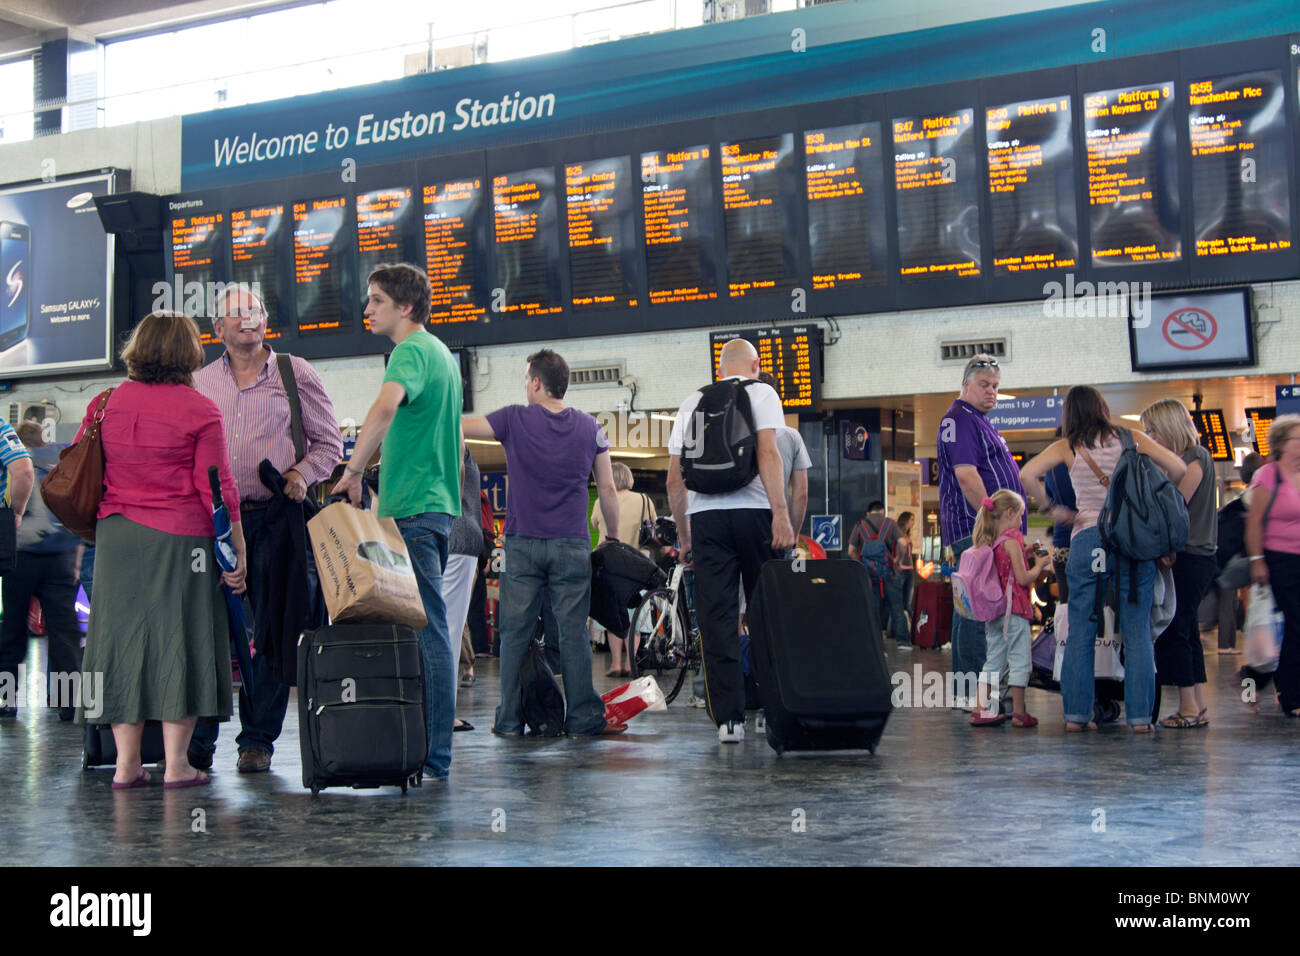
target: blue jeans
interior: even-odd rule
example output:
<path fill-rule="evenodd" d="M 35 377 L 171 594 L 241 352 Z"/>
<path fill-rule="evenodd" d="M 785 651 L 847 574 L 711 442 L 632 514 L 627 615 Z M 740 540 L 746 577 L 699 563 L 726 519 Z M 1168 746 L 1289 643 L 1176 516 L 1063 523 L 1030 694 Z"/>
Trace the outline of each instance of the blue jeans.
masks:
<path fill-rule="evenodd" d="M 585 623 L 590 609 L 591 566 L 588 540 L 567 538 L 545 539 L 510 534 L 505 540 L 505 566 L 500 579 L 500 698 L 494 726 L 502 734 L 520 734 L 524 730 L 520 705 L 519 672 L 529 647 L 545 593 L 549 595 L 559 641 L 566 706 L 566 730 L 573 735 L 597 734 L 605 726 L 604 703 L 594 689 L 592 678 L 592 654 Z"/>
<path fill-rule="evenodd" d="M 455 657 L 446 619 L 446 607 L 442 594 L 442 574 L 447 562 L 452 516 L 442 513 L 425 513 L 395 520 L 409 552 L 427 619 L 426 625 L 418 634 L 425 672 L 424 676 L 427 752 L 423 773 L 436 779 L 445 779 L 449 776 L 455 708 L 456 679 Z"/>
<path fill-rule="evenodd" d="M 886 623 L 888 635 L 900 645 L 911 643 L 907 627 L 906 606 L 904 594 L 906 578 L 910 576 L 910 572 L 894 571 L 884 583 L 885 601 L 888 617 Z"/>
<path fill-rule="evenodd" d="M 1112 576 L 1092 570 L 1101 550 L 1100 532 L 1094 527 L 1080 532 L 1073 538 L 1066 570 L 1069 588 L 1068 611 L 1069 623 L 1061 677 L 1061 687 L 1066 721 L 1083 724 L 1093 720 L 1095 643 L 1099 622 L 1092 620 L 1098 587 L 1105 587 Z M 1119 564 L 1114 576 L 1119 602 L 1119 630 L 1122 636 L 1124 657 L 1125 720 L 1130 726 L 1151 724 L 1156 690 L 1154 653 L 1150 622 L 1155 566 L 1154 561 L 1132 562 L 1106 555 L 1106 563 Z M 1130 575 L 1136 575 L 1138 602 L 1128 603 Z"/>
<path fill-rule="evenodd" d="M 952 617 L 951 629 L 953 685 L 954 696 L 962 695 L 967 684 L 960 675 L 976 675 L 969 685 L 973 689 L 978 684 L 978 675 L 982 670 L 987 657 L 986 627 L 985 622 L 972 620 L 955 613 Z M 961 553 L 971 546 L 972 539 L 968 536 L 952 544 L 955 563 L 959 562 Z"/>

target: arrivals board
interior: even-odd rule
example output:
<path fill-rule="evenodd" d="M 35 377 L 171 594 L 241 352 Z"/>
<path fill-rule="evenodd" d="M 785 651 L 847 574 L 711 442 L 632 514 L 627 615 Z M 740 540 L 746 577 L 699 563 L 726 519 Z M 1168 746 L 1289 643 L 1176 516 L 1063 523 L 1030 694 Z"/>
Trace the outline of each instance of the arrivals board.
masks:
<path fill-rule="evenodd" d="M 350 261 L 347 227 L 348 201 L 346 197 L 330 197 L 293 203 L 293 252 L 297 331 L 300 336 L 329 335 L 350 332 L 361 309 L 344 302 L 343 291 L 346 270 Z"/>
<path fill-rule="evenodd" d="M 1285 88 L 1280 71 L 1262 71 L 1194 81 L 1188 87 L 1190 145 L 1196 255 L 1209 257 L 1247 255 L 1279 251 L 1291 248 L 1290 198 L 1287 177 L 1276 174 L 1287 167 Z"/>
<path fill-rule="evenodd" d="M 721 144 L 724 224 L 727 253 L 728 291 L 732 298 L 790 290 L 797 280 L 796 256 L 793 237 L 794 138 L 791 133 Z"/>
<path fill-rule="evenodd" d="M 1175 83 L 1170 81 L 1091 92 L 1084 95 L 1084 119 L 1093 265 L 1097 267 L 1174 261 L 1181 258 L 1180 210 L 1177 167 L 1177 132 L 1175 120 Z"/>
<path fill-rule="evenodd" d="M 986 109 L 988 199 L 993 243 L 993 268 L 997 275 L 1030 274 L 1046 270 L 1076 268 L 1078 248 L 1072 121 L 1069 96 L 1012 103 Z"/>
<path fill-rule="evenodd" d="M 1213 461 L 1233 461 L 1233 450 L 1230 436 L 1227 429 L 1223 411 L 1219 409 L 1213 410 L 1195 410 L 1190 413 L 1199 435 L 1201 444 L 1210 451 Z"/>
<path fill-rule="evenodd" d="M 381 264 L 394 264 L 407 261 L 405 237 L 417 212 L 410 187 L 397 187 L 360 193 L 356 196 L 355 208 L 359 265 L 358 276 L 361 284 L 366 283 L 369 275 Z M 363 318 L 365 328 L 370 329 L 369 321 Z"/>
<path fill-rule="evenodd" d="M 642 186 L 643 230 L 649 304 L 662 305 L 710 301 L 718 298 L 712 207 L 711 147 L 702 145 L 666 151 L 642 153 L 640 157 Z"/>
<path fill-rule="evenodd" d="M 635 211 L 631 180 L 631 164 L 628 157 L 622 156 L 565 166 L 565 193 L 572 304 L 575 310 L 626 308 L 638 305 L 638 280 Z"/>
<path fill-rule="evenodd" d="M 501 313 L 530 316 L 557 314 L 563 310 L 559 276 L 558 243 L 554 170 L 548 167 L 495 176 L 493 180 L 493 217 L 497 267 L 497 288 L 502 290 Z"/>
<path fill-rule="evenodd" d="M 974 110 L 967 108 L 948 113 L 895 118 L 893 122 L 893 162 L 898 218 L 898 238 L 901 278 L 906 282 L 978 277 L 981 273 L 979 198 L 976 179 Z"/>
<path fill-rule="evenodd" d="M 804 132 L 804 141 L 808 229 L 813 290 L 882 285 L 887 281 L 888 252 L 884 208 L 883 145 L 879 121 Z"/>
<path fill-rule="evenodd" d="M 711 332 L 712 378 L 717 382 L 718 366 L 723 346 L 732 339 L 741 338 L 751 342 L 759 354 L 760 370 L 772 374 L 784 409 L 790 413 L 815 411 L 820 400 L 822 329 L 814 325 Z"/>
<path fill-rule="evenodd" d="M 232 209 L 230 216 L 232 282 L 245 284 L 262 300 L 267 316 L 266 339 L 273 341 L 282 338 L 286 317 L 281 314 L 281 303 L 276 276 L 276 264 L 280 239 L 285 230 L 284 204 Z"/>
<path fill-rule="evenodd" d="M 474 322 L 483 318 L 487 311 L 486 251 L 478 239 L 482 234 L 483 187 L 481 178 L 465 178 L 431 184 L 423 188 L 423 233 L 425 268 L 431 283 L 431 323 L 435 325 Z"/>
<path fill-rule="evenodd" d="M 1266 407 L 1248 407 L 1244 411 L 1252 429 L 1254 450 L 1267 460 L 1270 454 L 1270 447 L 1268 443 L 1268 433 L 1277 414 L 1276 405 Z"/>
<path fill-rule="evenodd" d="M 181 277 L 181 286 L 197 283 L 202 292 L 202 314 L 192 316 L 198 320 L 202 343 L 207 346 L 218 341 L 214 334 L 211 321 L 222 304 L 211 300 L 214 282 L 218 279 L 218 264 L 224 254 L 223 250 L 226 228 L 224 212 L 216 211 L 173 217 L 170 222 L 169 260 L 173 274 Z"/>

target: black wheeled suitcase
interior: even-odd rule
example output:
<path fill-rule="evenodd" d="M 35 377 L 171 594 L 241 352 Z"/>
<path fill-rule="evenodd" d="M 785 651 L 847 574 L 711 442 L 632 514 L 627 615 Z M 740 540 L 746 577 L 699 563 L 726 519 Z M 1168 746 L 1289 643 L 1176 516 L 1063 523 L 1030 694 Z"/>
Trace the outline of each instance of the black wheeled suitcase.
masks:
<path fill-rule="evenodd" d="M 878 603 L 864 566 L 852 560 L 774 561 L 765 563 L 748 606 L 751 662 L 765 714 L 768 744 L 779 753 L 790 750 L 866 749 L 874 752 L 890 713 L 892 687 L 883 651 Z"/>
<path fill-rule="evenodd" d="M 315 794 L 327 787 L 368 788 L 397 785 L 405 792 L 409 783 L 419 784 L 427 751 L 423 663 L 416 632 L 407 626 L 383 624 L 340 624 L 301 633 L 298 646 L 298 691 L 303 784 Z"/>
<path fill-rule="evenodd" d="M 88 724 L 84 727 L 83 759 L 82 764 L 83 770 L 101 766 L 114 766 L 117 758 L 115 739 L 110 725 Z M 161 725 L 160 721 L 146 721 L 142 732 L 141 743 L 141 764 L 155 764 L 164 760 L 165 756 Z"/>

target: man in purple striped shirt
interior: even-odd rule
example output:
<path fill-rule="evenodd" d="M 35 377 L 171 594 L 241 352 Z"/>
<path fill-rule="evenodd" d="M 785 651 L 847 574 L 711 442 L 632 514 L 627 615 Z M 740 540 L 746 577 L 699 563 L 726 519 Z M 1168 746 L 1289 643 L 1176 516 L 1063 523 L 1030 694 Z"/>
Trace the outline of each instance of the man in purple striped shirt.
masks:
<path fill-rule="evenodd" d="M 234 478 L 240 497 L 249 566 L 248 598 L 254 614 L 268 605 L 271 570 L 287 563 L 279 542 L 264 530 L 265 510 L 274 494 L 259 480 L 259 464 L 266 459 L 285 477 L 285 494 L 294 501 L 303 502 L 309 485 L 326 480 L 342 458 L 343 444 L 331 402 L 317 373 L 305 359 L 289 356 L 300 402 L 304 449 L 301 460 L 296 452 L 288 393 L 274 351 L 264 343 L 268 317 L 261 299 L 244 287 L 230 287 L 218 305 L 213 332 L 227 348 L 223 355 L 194 374 L 195 388 L 218 405 L 221 410 Z M 266 654 L 258 653 L 253 660 L 254 697 L 240 689 L 239 772 L 263 772 L 269 770 L 274 743 L 282 728 L 291 688 L 275 678 Z M 210 767 L 216 746 L 217 723 L 197 726 L 190 747 L 190 763 L 199 768 Z M 307 593 L 314 595 L 318 589 L 309 547 L 307 553 Z M 297 640 L 294 634 L 280 634 L 280 640 Z"/>
<path fill-rule="evenodd" d="M 986 417 L 997 403 L 1000 374 L 998 360 L 989 354 L 977 354 L 968 361 L 963 372 L 961 392 L 940 422 L 937 445 L 942 543 L 952 546 L 955 563 L 971 544 L 975 517 L 983 499 L 999 489 L 1009 489 L 1025 496 L 1018 469 L 1004 439 Z M 952 669 L 955 675 L 978 674 L 983 666 L 987 650 L 984 624 L 954 614 L 952 621 Z M 953 677 L 957 707 L 967 703 L 961 676 Z M 1027 516 L 1022 518 L 1022 532 L 1027 530 Z"/>

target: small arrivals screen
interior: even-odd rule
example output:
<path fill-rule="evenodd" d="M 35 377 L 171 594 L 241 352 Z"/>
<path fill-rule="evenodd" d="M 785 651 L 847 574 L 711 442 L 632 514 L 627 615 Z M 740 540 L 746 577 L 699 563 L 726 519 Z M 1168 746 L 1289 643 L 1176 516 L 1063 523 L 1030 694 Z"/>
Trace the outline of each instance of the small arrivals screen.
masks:
<path fill-rule="evenodd" d="M 879 121 L 804 132 L 806 193 L 813 290 L 820 290 L 881 285 L 887 281 L 887 242 L 884 202 L 883 140 Z"/>
<path fill-rule="evenodd" d="M 709 301 L 718 299 L 713 220 L 713 194 L 710 169 L 711 151 L 709 146 L 695 146 L 680 149 L 640 154 L 644 241 L 649 303 L 653 305 Z"/>
<path fill-rule="evenodd" d="M 1213 461 L 1233 461 L 1233 450 L 1223 411 L 1217 408 L 1216 410 L 1198 410 L 1190 412 L 1199 434 L 1201 444 L 1210 451 Z"/>
<path fill-rule="evenodd" d="M 1074 176 L 1072 118 L 1069 96 L 1000 105 L 986 109 L 987 184 L 993 246 L 993 263 L 995 275 L 1024 275 L 1046 270 L 1075 268 L 1078 257 L 1077 221 Z"/>
<path fill-rule="evenodd" d="M 1181 259 L 1180 204 L 1177 177 L 1177 138 L 1173 81 L 1086 93 L 1083 99 L 1093 265 L 1098 267 L 1175 261 Z"/>
<path fill-rule="evenodd" d="M 728 291 L 731 298 L 790 290 L 797 280 L 796 252 L 793 231 L 792 198 L 795 192 L 794 142 L 793 133 L 721 144 L 724 222 L 727 254 Z"/>
<path fill-rule="evenodd" d="M 1290 200 L 1291 186 L 1288 173 L 1285 89 L 1280 71 L 1271 70 L 1190 82 L 1188 90 L 1190 143 L 1196 256 L 1210 257 L 1245 255 L 1283 251 L 1291 248 Z"/>
<path fill-rule="evenodd" d="M 415 214 L 413 190 L 407 186 L 361 193 L 357 195 L 355 208 L 360 279 L 363 284 L 372 271 L 381 264 L 395 264 L 406 260 L 404 238 Z M 366 330 L 370 328 L 369 320 L 362 317 Z M 364 297 L 366 292 L 364 285 L 361 291 Z"/>
<path fill-rule="evenodd" d="M 344 196 L 292 203 L 293 225 L 294 280 L 297 303 L 297 326 L 299 335 L 335 334 L 352 331 L 352 310 L 345 308 L 342 292 L 347 250 L 346 222 L 349 204 Z"/>
<path fill-rule="evenodd" d="M 486 315 L 487 291 L 486 264 L 478 243 L 483 204 L 483 183 L 480 177 L 445 181 L 425 186 L 423 190 L 423 235 L 426 269 L 432 289 L 430 322 L 435 325 L 478 321 Z"/>
<path fill-rule="evenodd" d="M 234 282 L 246 284 L 261 297 L 267 313 L 266 340 L 281 339 L 284 319 L 280 311 L 281 305 L 277 289 L 277 251 L 284 224 L 284 206 L 280 204 L 233 209 L 230 215 L 232 274 Z"/>
<path fill-rule="evenodd" d="M 732 339 L 741 338 L 751 342 L 758 352 L 761 370 L 772 375 L 784 409 L 789 412 L 815 411 L 820 398 L 821 370 L 820 356 L 821 330 L 816 326 L 786 326 L 736 331 L 719 331 L 711 333 L 713 379 L 717 382 L 717 369 L 723 346 Z"/>
<path fill-rule="evenodd" d="M 497 287 L 503 290 L 502 313 L 537 316 L 561 313 L 562 307 L 556 210 L 556 185 L 553 168 L 547 167 L 495 176 L 493 180 L 493 216 L 497 266 Z"/>
<path fill-rule="evenodd" d="M 904 282 L 977 277 L 981 274 L 980 228 L 973 109 L 964 109 L 949 113 L 897 118 L 893 121 L 893 167 L 897 201 L 900 273 Z"/>
<path fill-rule="evenodd" d="M 1251 425 L 1254 438 L 1253 444 L 1255 451 L 1266 459 L 1269 457 L 1271 450 L 1267 440 L 1268 431 L 1276 417 L 1276 406 L 1268 406 L 1266 407 L 1249 407 L 1244 410 L 1247 418 Z"/>
<path fill-rule="evenodd" d="M 212 212 L 172 218 L 170 225 L 171 238 L 170 257 L 174 282 L 181 288 L 188 304 L 189 295 L 183 291 L 185 286 L 196 283 L 204 299 L 201 313 L 191 313 L 198 321 L 202 343 L 206 346 L 220 341 L 213 335 L 211 320 L 213 310 L 221 304 L 207 301 L 216 279 L 216 266 L 226 225 L 223 212 Z"/>
<path fill-rule="evenodd" d="M 636 266 L 638 255 L 630 160 L 626 156 L 565 166 L 565 189 L 572 304 L 575 311 L 635 307 L 638 303 Z"/>

